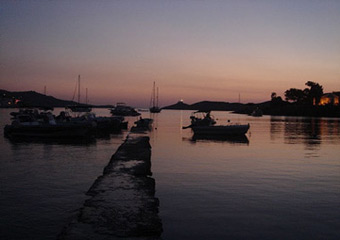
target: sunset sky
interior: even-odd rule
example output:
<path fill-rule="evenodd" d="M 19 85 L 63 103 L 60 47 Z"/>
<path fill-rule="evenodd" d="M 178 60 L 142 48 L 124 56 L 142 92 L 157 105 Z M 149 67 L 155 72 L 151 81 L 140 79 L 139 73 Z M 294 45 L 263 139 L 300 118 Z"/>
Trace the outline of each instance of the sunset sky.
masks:
<path fill-rule="evenodd" d="M 82 96 L 85 96 L 85 88 L 88 88 L 90 104 L 113 104 L 123 102 L 138 107 L 148 107 L 151 95 L 153 80 L 159 88 L 161 106 L 169 105 L 183 99 L 187 104 L 203 100 L 237 102 L 240 94 L 242 103 L 268 101 L 272 91 L 283 97 L 284 91 L 292 87 L 303 89 L 307 81 L 319 82 L 324 88 L 324 92 L 340 91 L 340 1 L 336 0 L 294 0 L 290 1 L 244 0 L 237 1 L 217 0 L 187 0 L 165 1 L 155 0 L 89 1 L 1 0 L 0 6 L 0 89 L 12 91 L 21 91 L 32 90 L 43 93 L 46 85 L 48 95 L 67 100 L 72 98 L 78 74 L 81 74 Z"/>

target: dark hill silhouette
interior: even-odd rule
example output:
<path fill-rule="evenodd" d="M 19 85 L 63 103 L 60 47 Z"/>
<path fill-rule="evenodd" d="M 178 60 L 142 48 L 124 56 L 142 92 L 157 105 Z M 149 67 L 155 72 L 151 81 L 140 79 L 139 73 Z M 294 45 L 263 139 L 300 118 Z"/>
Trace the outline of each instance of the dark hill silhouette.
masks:
<path fill-rule="evenodd" d="M 34 91 L 11 92 L 10 91 L 2 90 L 1 90 L 0 88 L 0 94 L 1 98 L 16 99 L 20 100 L 20 101 L 17 106 L 20 107 L 65 107 L 69 105 L 73 105 L 77 104 L 76 102 L 72 101 L 61 100 L 53 97 L 38 93 Z"/>
<path fill-rule="evenodd" d="M 234 111 L 240 108 L 243 104 L 237 103 L 222 102 L 218 101 L 217 102 L 213 101 L 202 101 L 191 105 L 192 109 L 202 110 L 202 111 L 206 110 L 225 111 Z"/>
<path fill-rule="evenodd" d="M 233 111 L 238 110 L 242 108 L 243 104 L 237 103 L 219 102 L 211 101 L 200 101 L 202 102 L 195 103 L 190 105 L 182 102 L 178 102 L 175 104 L 164 107 L 163 108 L 163 109 L 167 109 L 186 110 L 197 110 L 206 111 L 210 110 L 221 111 Z"/>
<path fill-rule="evenodd" d="M 161 109 L 166 109 L 181 110 L 190 110 L 193 108 L 189 107 L 191 106 L 187 104 L 182 102 L 183 101 L 180 101 L 175 104 L 164 107 Z"/>

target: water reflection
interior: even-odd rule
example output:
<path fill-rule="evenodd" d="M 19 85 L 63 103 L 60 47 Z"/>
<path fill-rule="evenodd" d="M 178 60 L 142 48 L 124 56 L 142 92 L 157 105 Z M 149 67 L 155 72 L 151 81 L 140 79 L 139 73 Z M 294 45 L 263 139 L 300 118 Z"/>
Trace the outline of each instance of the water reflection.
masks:
<path fill-rule="evenodd" d="M 198 135 L 194 134 L 191 140 L 194 143 L 198 141 L 202 142 L 206 141 L 215 142 L 227 142 L 231 144 L 244 144 L 249 145 L 249 140 L 247 136 L 246 135 L 238 136 L 222 136 L 204 135 Z"/>
<path fill-rule="evenodd" d="M 320 145 L 325 143 L 330 144 L 338 144 L 340 140 L 340 120 L 338 119 L 309 118 L 295 117 L 270 117 L 270 134 L 271 140 L 278 139 L 283 132 L 284 142 L 286 144 L 299 144 L 303 143 L 307 150 L 316 150 L 320 148 Z"/>
<path fill-rule="evenodd" d="M 37 144 L 50 145 L 60 145 L 79 146 L 85 146 L 96 145 L 97 142 L 95 138 L 89 139 L 42 139 L 36 138 L 32 139 L 26 138 L 9 138 L 11 139 L 7 139 L 7 140 L 13 147 L 23 145 Z"/>
<path fill-rule="evenodd" d="M 290 144 L 303 143 L 308 147 L 315 148 L 311 146 L 313 145 L 317 145 L 321 144 L 321 136 L 320 123 L 320 119 L 310 118 L 311 119 L 300 118 L 297 118 L 293 119 L 288 120 L 290 121 L 285 121 L 284 126 L 284 135 L 285 143 Z"/>
<path fill-rule="evenodd" d="M 223 143 L 227 143 L 233 145 L 249 145 L 249 140 L 247 136 L 246 135 L 240 136 L 218 136 L 210 135 L 212 136 L 206 135 L 195 135 L 195 134 L 191 137 L 182 137 L 182 141 L 187 141 L 193 144 L 200 143 Z"/>
<path fill-rule="evenodd" d="M 285 121 L 280 118 L 271 116 L 270 119 L 270 138 L 273 142 L 274 141 L 280 137 L 283 127 L 282 122 Z"/>

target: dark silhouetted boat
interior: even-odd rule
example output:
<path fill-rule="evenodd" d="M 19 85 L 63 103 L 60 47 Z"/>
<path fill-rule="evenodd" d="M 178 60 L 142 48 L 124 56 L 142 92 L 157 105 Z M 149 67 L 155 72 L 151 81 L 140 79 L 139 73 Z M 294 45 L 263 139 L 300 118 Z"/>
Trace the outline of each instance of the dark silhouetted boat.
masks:
<path fill-rule="evenodd" d="M 136 125 L 137 126 L 133 126 L 131 129 L 132 132 L 139 132 L 150 131 L 152 127 L 153 119 L 149 118 L 143 118 L 141 117 L 140 119 L 134 122 Z"/>
<path fill-rule="evenodd" d="M 159 113 L 161 110 L 161 108 L 159 108 L 158 103 L 158 87 L 157 90 L 157 95 L 156 93 L 155 82 L 153 82 L 153 87 L 151 99 L 150 103 L 150 107 L 149 109 L 151 113 Z"/>
<path fill-rule="evenodd" d="M 110 110 L 112 111 L 110 111 L 112 115 L 123 116 L 137 116 L 142 115 L 133 108 L 129 106 L 125 105 L 125 103 L 120 102 L 118 103 L 117 103 L 115 107 Z"/>
<path fill-rule="evenodd" d="M 249 124 L 244 125 L 240 124 L 217 125 L 216 124 L 215 126 L 216 122 L 212 116 L 210 115 L 210 111 L 198 111 L 193 113 L 190 117 L 191 121 L 191 125 L 182 128 L 184 129 L 191 128 L 196 136 L 206 136 L 204 137 L 213 136 L 237 136 L 246 134 L 250 126 Z M 201 116 L 197 116 L 197 114 L 201 114 Z"/>
<path fill-rule="evenodd" d="M 67 122 L 57 122 L 53 114 L 49 112 L 44 112 L 40 113 L 36 110 L 32 111 L 24 111 L 16 115 L 11 124 L 5 126 L 4 131 L 4 135 L 9 138 L 37 138 L 41 139 L 48 138 L 62 138 L 66 139 L 81 138 L 86 138 L 91 137 L 95 126 L 89 122 L 75 122 L 71 121 Z"/>
<path fill-rule="evenodd" d="M 78 75 L 78 80 L 74 94 L 72 101 L 74 101 L 75 93 L 78 89 L 78 104 L 72 105 L 67 106 L 66 109 L 70 109 L 73 112 L 78 112 L 76 113 L 85 112 L 90 112 L 92 109 L 92 107 L 87 104 L 87 88 L 86 91 L 86 104 L 81 104 L 80 101 L 80 75 Z"/>

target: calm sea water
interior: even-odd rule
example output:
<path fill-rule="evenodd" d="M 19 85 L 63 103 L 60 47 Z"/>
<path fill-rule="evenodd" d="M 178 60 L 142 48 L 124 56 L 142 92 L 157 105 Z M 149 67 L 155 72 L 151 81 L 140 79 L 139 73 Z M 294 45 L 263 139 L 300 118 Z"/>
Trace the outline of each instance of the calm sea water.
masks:
<path fill-rule="evenodd" d="M 160 213 L 163 223 L 163 239 L 340 239 L 340 119 L 324 119 L 293 117 L 274 117 L 266 116 L 258 118 L 224 112 L 213 112 L 219 124 L 224 124 L 228 121 L 251 124 L 246 139 L 234 140 L 192 139 L 192 132 L 188 129 L 182 130 L 182 126 L 189 125 L 190 111 L 180 111 L 164 110 L 159 114 L 154 114 L 154 130 L 150 133 L 152 149 L 152 169 L 156 184 L 156 194 L 160 201 Z M 81 206 L 86 197 L 84 194 L 108 162 L 110 158 L 127 134 L 124 132 L 86 145 L 51 143 L 13 143 L 2 137 L 0 139 L 1 160 L 0 171 L 0 239 L 54 239 L 74 211 Z M 9 110 L 0 109 L 1 135 L 4 124 L 9 123 Z M 100 115 L 108 115 L 108 109 L 97 110 Z M 143 117 L 150 117 L 149 113 L 143 113 Z"/>

